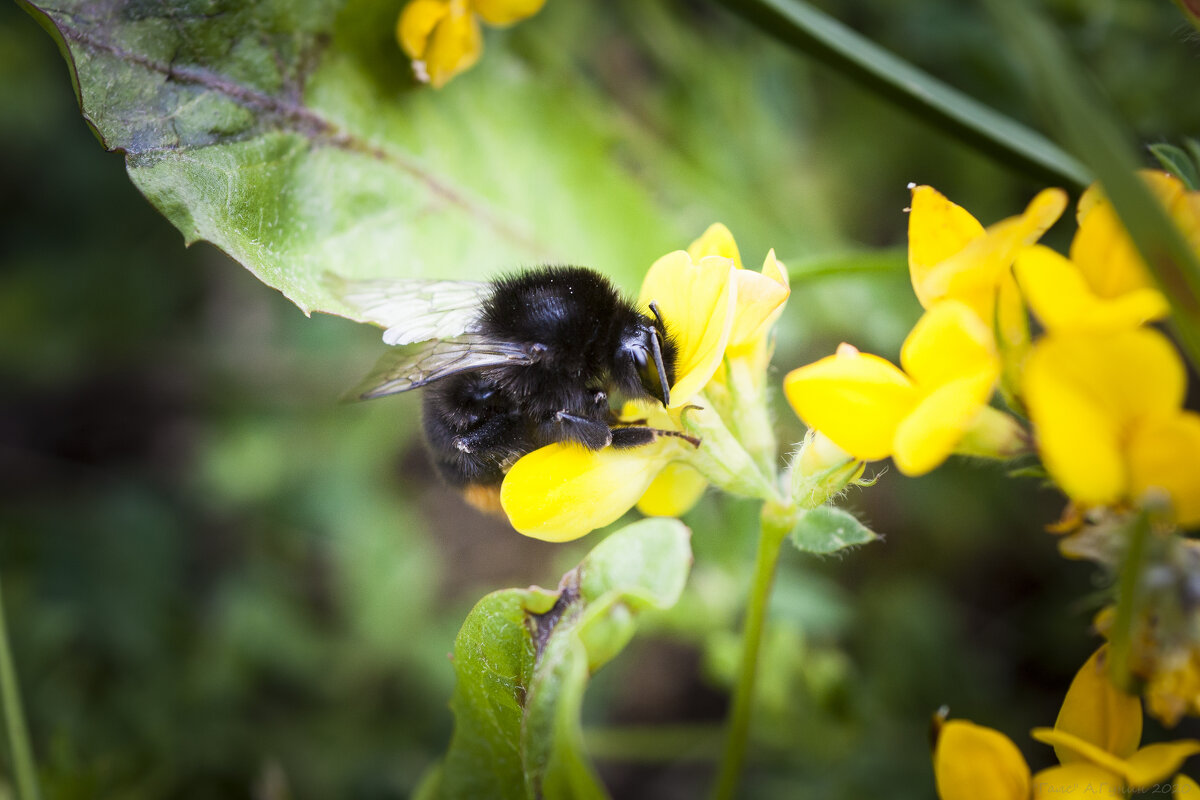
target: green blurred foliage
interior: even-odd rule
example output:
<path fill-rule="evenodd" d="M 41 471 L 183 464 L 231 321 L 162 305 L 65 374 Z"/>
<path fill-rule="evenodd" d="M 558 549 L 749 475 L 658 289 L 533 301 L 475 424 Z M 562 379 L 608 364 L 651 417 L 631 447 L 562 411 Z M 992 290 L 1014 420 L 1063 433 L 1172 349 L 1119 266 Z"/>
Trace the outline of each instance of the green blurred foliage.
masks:
<path fill-rule="evenodd" d="M 64 65 L 52 41 L 15 6 L 0 7 L 0 478 L 0 560 L 13 643 L 48 798 L 404 798 L 450 741 L 451 649 L 459 625 L 479 597 L 495 588 L 553 582 L 604 534 L 566 547 L 533 542 L 470 510 L 433 481 L 416 436 L 417 397 L 347 407 L 336 401 L 379 354 L 378 332 L 328 317 L 309 318 L 207 244 L 190 248 L 132 187 L 119 156 L 104 154 L 79 116 Z M 1023 736 L 1030 726 L 1051 723 L 1070 677 L 1096 644 L 1088 630 L 1097 578 L 1090 566 L 1062 560 L 1042 526 L 1058 514 L 1061 498 L 990 466 L 955 463 L 916 481 L 888 471 L 873 490 L 851 493 L 847 502 L 885 540 L 828 560 L 785 551 L 775 593 L 746 797 L 927 797 L 933 792 L 924 729 L 938 705 L 1014 736 L 1036 768 L 1053 757 Z M 674 154 L 647 162 L 644 185 L 688 202 L 678 212 L 696 236 L 719 208 L 751 264 L 774 246 L 800 280 L 782 322 L 776 377 L 845 340 L 892 358 L 919 310 L 907 285 L 902 250 L 850 260 L 870 268 L 805 274 L 801 266 L 872 247 L 903 248 L 907 181 L 931 183 L 988 222 L 1015 212 L 1037 187 L 701 2 L 550 2 L 541 16 L 505 32 L 490 32 L 481 71 L 511 56 L 537 81 L 587 84 L 628 131 L 624 146 Z M 756 504 L 708 496 L 690 516 L 696 562 L 683 599 L 592 680 L 583 715 L 588 726 L 684 725 L 683 749 L 622 753 L 618 736 L 596 759 L 616 797 L 693 798 L 706 787 L 731 672 L 729 653 L 755 545 Z M 1200 107 L 1188 102 L 1197 48 L 1171 3 L 1060 2 L 1050 10 L 1127 121 L 1144 139 L 1177 141 L 1200 130 Z M 992 26 L 973 6 L 938 0 L 898 4 L 867 0 L 825 9 L 891 50 L 1016 118 L 1037 125 Z M 802 426 L 777 402 L 783 440 L 798 441 Z M 363 16 L 388 23 L 399 5 Z M 630 289 L 644 264 L 621 276 Z M 482 275 L 512 265 L 477 264 Z"/>

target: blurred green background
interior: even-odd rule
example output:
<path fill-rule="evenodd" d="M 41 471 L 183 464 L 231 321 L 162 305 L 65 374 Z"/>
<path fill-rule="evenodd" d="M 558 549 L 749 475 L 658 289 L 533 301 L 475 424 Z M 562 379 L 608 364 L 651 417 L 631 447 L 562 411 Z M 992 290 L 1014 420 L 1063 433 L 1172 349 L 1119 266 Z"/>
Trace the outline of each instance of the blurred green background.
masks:
<path fill-rule="evenodd" d="M 353 405 L 337 402 L 383 349 L 374 328 L 300 311 L 210 245 L 189 247 L 130 185 L 120 156 L 104 153 L 81 119 L 56 45 L 15 5 L 0 5 L 0 15 L 0 572 L 15 653 L 46 796 L 54 798 L 405 798 L 450 738 L 451 645 L 459 623 L 479 596 L 505 586 L 552 585 L 603 533 L 564 547 L 531 541 L 472 511 L 434 481 L 416 434 L 417 396 Z M 777 588 L 746 797 L 925 798 L 934 793 L 925 733 L 936 707 L 1006 731 L 1038 768 L 1054 757 L 1024 735 L 1031 726 L 1052 723 L 1069 679 L 1097 643 L 1087 630 L 1103 578 L 1091 566 L 1062 559 L 1042 526 L 1056 518 L 1062 499 L 994 468 L 957 462 L 916 481 L 887 470 L 875 489 L 851 493 L 847 503 L 886 540 L 828 561 L 785 553 Z M 710 2 L 551 2 L 540 16 L 508 32 L 488 34 L 489 53 L 509 48 L 540 76 L 566 70 L 608 98 L 614 113 L 669 143 L 696 189 L 694 237 L 721 207 L 751 264 L 771 246 L 792 265 L 819 263 L 824 256 L 886 248 L 854 271 L 798 281 L 782 323 L 775 375 L 826 354 L 842 339 L 892 358 L 918 311 L 904 272 L 906 182 L 931 183 L 987 223 L 1018 211 L 1040 184 L 976 153 L 750 28 Z M 707 787 L 734 656 L 732 635 L 752 558 L 756 504 L 710 496 L 685 520 L 695 529 L 696 562 L 687 598 L 594 679 L 587 701 L 594 753 L 615 797 L 693 798 Z M 1194 86 L 1199 45 L 1170 2 L 1051 2 L 1051 15 L 1143 142 L 1200 134 Z M 822 4 L 856 30 L 996 108 L 1037 127 L 1014 65 L 980 9 L 948 0 Z M 672 726 L 651 748 L 627 731 L 655 723 Z M 801 425 L 776 402 L 783 440 L 799 440 Z M 616 276 L 631 291 L 646 263 Z M 475 264 L 481 277 L 512 265 Z M 714 199 L 727 185 L 747 194 Z M 1200 732 L 1189 722 L 1171 736 Z"/>

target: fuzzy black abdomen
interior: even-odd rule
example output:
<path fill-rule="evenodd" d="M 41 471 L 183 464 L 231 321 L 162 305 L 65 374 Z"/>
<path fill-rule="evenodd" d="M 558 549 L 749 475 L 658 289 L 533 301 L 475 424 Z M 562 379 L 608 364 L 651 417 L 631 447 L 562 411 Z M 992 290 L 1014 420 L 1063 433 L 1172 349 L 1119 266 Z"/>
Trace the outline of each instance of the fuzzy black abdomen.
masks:
<path fill-rule="evenodd" d="M 468 485 L 499 485 L 511 463 L 534 448 L 528 419 L 519 406 L 486 373 L 476 372 L 457 375 L 426 388 L 423 405 L 423 427 L 434 464 L 446 482 L 459 489 Z"/>

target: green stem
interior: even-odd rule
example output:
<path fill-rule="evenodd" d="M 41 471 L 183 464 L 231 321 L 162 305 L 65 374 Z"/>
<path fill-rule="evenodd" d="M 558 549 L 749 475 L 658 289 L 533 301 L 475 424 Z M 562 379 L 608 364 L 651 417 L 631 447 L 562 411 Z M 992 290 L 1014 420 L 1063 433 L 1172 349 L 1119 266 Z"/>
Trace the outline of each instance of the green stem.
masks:
<path fill-rule="evenodd" d="M 1139 603 L 1142 574 L 1150 528 L 1149 516 L 1143 511 L 1133 521 L 1128 534 L 1128 545 L 1122 564 L 1117 590 L 1117 604 L 1110 642 L 1109 672 L 1114 684 L 1126 690 L 1132 686 L 1130 662 L 1135 614 Z"/>
<path fill-rule="evenodd" d="M 741 661 L 729 717 L 727 738 L 719 769 L 714 796 L 715 800 L 731 800 L 734 796 L 746 754 L 759 660 L 769 598 L 782 543 L 791 527 L 771 519 L 769 515 L 764 515 L 758 546 L 754 572 L 744 626 Z"/>
<path fill-rule="evenodd" d="M 39 794 L 34 763 L 18 689 L 16 674 L 11 654 L 5 621 L 2 595 L 0 591 L 0 702 L 3 706 L 3 712 L 17 786 L 17 795 L 20 800 L 37 800 Z"/>
<path fill-rule="evenodd" d="M 1090 183 L 1089 171 L 1076 159 L 1038 133 L 911 65 L 801 0 L 719 0 L 724 5 L 760 28 L 763 32 L 809 54 L 832 69 L 906 109 L 923 121 L 929 122 L 1001 161 L 1013 163 L 1039 178 L 1078 188 Z"/>

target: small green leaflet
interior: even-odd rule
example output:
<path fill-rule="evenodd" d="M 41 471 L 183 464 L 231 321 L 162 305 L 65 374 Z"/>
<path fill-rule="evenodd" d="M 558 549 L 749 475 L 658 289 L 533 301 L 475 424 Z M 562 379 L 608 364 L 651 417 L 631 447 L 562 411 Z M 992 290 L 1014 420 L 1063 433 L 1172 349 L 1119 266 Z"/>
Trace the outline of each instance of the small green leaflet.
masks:
<path fill-rule="evenodd" d="M 805 513 L 793 528 L 788 537 L 792 544 L 801 551 L 820 554 L 830 554 L 846 548 L 858 546 L 875 540 L 879 537 L 848 512 L 832 506 L 822 506 Z"/>

